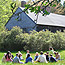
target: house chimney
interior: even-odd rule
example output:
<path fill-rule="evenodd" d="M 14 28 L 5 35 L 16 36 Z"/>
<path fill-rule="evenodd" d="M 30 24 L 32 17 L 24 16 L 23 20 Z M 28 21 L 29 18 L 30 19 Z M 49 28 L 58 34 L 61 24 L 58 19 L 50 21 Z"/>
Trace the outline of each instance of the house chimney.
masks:
<path fill-rule="evenodd" d="M 26 3 L 26 1 L 21 1 L 21 7 L 25 7 L 24 6 Z"/>

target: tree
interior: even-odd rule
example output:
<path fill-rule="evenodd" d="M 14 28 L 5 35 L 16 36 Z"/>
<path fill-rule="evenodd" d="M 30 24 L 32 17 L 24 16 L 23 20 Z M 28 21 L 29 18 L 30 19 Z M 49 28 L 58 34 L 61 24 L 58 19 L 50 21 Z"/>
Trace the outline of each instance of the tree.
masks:
<path fill-rule="evenodd" d="M 47 7 L 50 6 L 55 7 L 56 5 L 52 3 L 55 2 L 58 4 L 60 1 L 61 0 L 38 0 L 36 3 L 34 0 L 32 6 L 31 4 L 27 4 L 25 5 L 25 9 L 23 11 L 16 14 L 14 15 L 18 15 L 18 19 L 17 17 L 18 20 L 20 14 L 23 12 L 24 12 L 28 13 L 28 9 L 31 11 L 29 12 L 34 12 L 37 17 L 36 20 L 36 24 L 37 22 L 39 12 L 40 14 L 41 12 L 42 16 L 51 14 L 47 11 Z M 30 0 L 30 1 L 31 1 L 32 0 Z"/>
<path fill-rule="evenodd" d="M 6 1 L 8 0 L 3 1 L 5 0 L 0 0 L 0 27 L 3 26 L 5 25 L 3 24 L 5 24 L 7 20 L 10 15 L 11 12 L 9 8 L 9 2 L 11 2 L 11 0 Z"/>
<path fill-rule="evenodd" d="M 12 9 L 14 8 L 14 4 L 12 3 L 15 3 L 11 0 L 0 0 L 0 30 L 3 30 L 4 28 L 4 26 L 13 13 L 12 13 Z M 16 10 L 13 10 L 13 11 L 14 12 Z M 13 8 L 11 7 L 12 5 L 13 7 Z"/>
<path fill-rule="evenodd" d="M 36 14 L 39 13 L 40 13 L 44 10 L 47 12 L 43 12 L 43 14 L 47 14 L 49 13 L 44 9 L 47 9 L 45 8 L 49 6 L 49 5 L 53 7 L 53 6 L 57 6 L 56 5 L 51 3 L 56 2 L 57 2 L 57 5 L 59 1 L 60 3 L 60 0 L 40 0 L 38 1 L 33 3 L 32 5 L 30 4 L 25 5 L 25 10 L 19 13 L 19 14 L 23 12 L 27 12 L 27 11 L 29 8 L 31 12 L 35 12 Z M 38 3 L 42 2 L 41 3 L 41 4 Z"/>

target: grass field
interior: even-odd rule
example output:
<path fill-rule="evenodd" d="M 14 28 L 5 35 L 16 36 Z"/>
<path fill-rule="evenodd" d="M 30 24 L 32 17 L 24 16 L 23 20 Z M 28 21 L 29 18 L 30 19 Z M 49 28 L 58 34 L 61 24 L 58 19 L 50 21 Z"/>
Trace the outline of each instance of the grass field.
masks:
<path fill-rule="evenodd" d="M 65 54 L 65 50 L 61 50 L 63 51 L 59 51 L 60 55 L 61 55 L 61 59 L 64 59 L 64 60 L 52 63 L 46 63 L 48 64 L 44 63 L 37 63 L 39 62 L 35 63 L 28 63 L 23 65 L 65 65 Z M 2 58 L 4 54 L 4 52 L 0 52 L 0 65 L 22 65 L 20 64 L 15 64 L 17 63 L 14 64 L 11 62 L 2 63 Z M 25 52 L 22 52 L 23 57 L 25 60 L 26 54 Z M 31 53 L 31 56 L 34 60 L 35 53 Z M 16 56 L 14 55 L 18 52 L 12 52 L 13 55 Z M 22 62 L 26 62 L 24 61 L 26 60 L 22 61 Z"/>

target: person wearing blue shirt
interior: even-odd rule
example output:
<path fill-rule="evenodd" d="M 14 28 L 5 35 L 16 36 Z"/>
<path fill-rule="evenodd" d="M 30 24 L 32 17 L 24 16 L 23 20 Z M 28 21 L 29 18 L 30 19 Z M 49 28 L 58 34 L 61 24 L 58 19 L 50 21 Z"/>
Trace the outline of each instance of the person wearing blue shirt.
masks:
<path fill-rule="evenodd" d="M 13 63 L 18 63 L 22 64 L 24 63 L 20 61 L 18 55 L 18 53 L 16 53 L 16 57 L 13 59 Z"/>
<path fill-rule="evenodd" d="M 37 51 L 34 59 L 35 62 L 36 60 L 37 59 L 39 55 Z"/>
<path fill-rule="evenodd" d="M 32 62 L 32 57 L 31 59 L 30 54 L 28 54 L 26 58 L 26 59 L 25 63 Z"/>

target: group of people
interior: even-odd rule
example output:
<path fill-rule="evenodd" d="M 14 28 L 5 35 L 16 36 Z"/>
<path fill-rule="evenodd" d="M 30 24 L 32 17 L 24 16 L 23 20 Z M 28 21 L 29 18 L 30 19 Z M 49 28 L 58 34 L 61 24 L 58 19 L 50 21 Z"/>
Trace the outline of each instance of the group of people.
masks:
<path fill-rule="evenodd" d="M 44 63 L 53 62 L 57 62 L 58 60 L 62 60 L 60 58 L 60 54 L 57 52 L 52 49 L 54 48 L 49 48 L 49 51 L 43 54 L 43 51 L 40 52 L 40 56 L 37 51 L 36 54 L 34 61 L 39 62 L 46 62 Z"/>
<path fill-rule="evenodd" d="M 53 62 L 58 62 L 56 61 L 60 60 L 60 54 L 59 53 L 54 51 L 53 48 L 49 48 L 49 51 L 43 54 L 43 51 L 40 52 L 40 56 L 38 52 L 36 52 L 34 59 L 34 61 L 30 55 L 29 50 L 27 50 L 26 58 L 25 63 L 26 63 L 31 62 L 44 62 L 42 63 L 46 62 L 44 63 Z M 7 53 L 5 53 L 2 59 L 2 62 L 10 62 L 17 63 L 24 64 L 24 62 L 21 62 L 21 60 L 25 60 L 22 58 L 22 54 L 19 50 L 18 53 L 17 52 L 15 58 L 11 53 L 9 50 Z"/>

